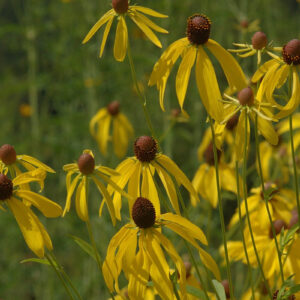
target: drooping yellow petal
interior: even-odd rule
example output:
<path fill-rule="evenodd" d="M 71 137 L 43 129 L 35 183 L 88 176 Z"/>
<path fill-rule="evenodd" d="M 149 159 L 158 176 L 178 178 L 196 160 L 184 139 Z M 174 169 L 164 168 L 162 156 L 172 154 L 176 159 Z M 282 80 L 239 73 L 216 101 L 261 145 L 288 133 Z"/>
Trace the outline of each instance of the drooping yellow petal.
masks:
<path fill-rule="evenodd" d="M 136 5 L 134 6 L 129 7 L 134 10 L 139 11 L 143 13 L 154 17 L 161 18 L 168 18 L 168 16 L 157 12 L 149 8 L 141 6 Z"/>
<path fill-rule="evenodd" d="M 207 47 L 214 55 L 220 64 L 224 72 L 230 87 L 236 90 L 237 91 L 241 90 L 246 87 L 248 86 L 247 81 L 245 76 L 240 66 L 233 56 L 226 50 L 215 41 L 210 39 L 209 39 L 207 43 L 205 44 Z"/>
<path fill-rule="evenodd" d="M 55 173 L 55 171 L 51 168 L 46 165 L 37 159 L 33 157 L 26 155 L 18 155 L 18 157 L 17 158 L 23 161 L 27 162 L 32 165 L 38 168 L 44 169 L 46 171 L 51 173 Z"/>
<path fill-rule="evenodd" d="M 112 221 L 115 227 L 116 221 L 115 211 L 112 199 L 104 185 L 98 180 L 96 176 L 92 175 L 92 178 L 101 194 L 102 194 L 104 200 L 107 205 Z M 100 209 L 99 211 L 99 216 L 101 216 Z"/>
<path fill-rule="evenodd" d="M 241 160 L 243 158 L 245 139 L 245 117 L 247 117 L 245 109 L 244 111 L 243 109 L 240 115 L 236 130 L 235 143 L 235 150 L 236 158 L 237 160 Z M 248 139 L 247 146 L 247 150 L 249 147 L 249 143 L 250 127 L 249 120 L 247 120 L 248 127 L 247 128 L 247 135 Z"/>
<path fill-rule="evenodd" d="M 95 128 L 96 124 L 102 120 L 105 116 L 107 113 L 107 109 L 105 108 L 101 108 L 91 120 L 89 124 L 89 127 L 91 135 L 95 138 L 97 138 L 97 133 Z"/>
<path fill-rule="evenodd" d="M 168 33 L 168 31 L 152 22 L 151 20 L 142 14 L 136 11 L 133 14 L 139 18 L 145 25 L 149 27 L 153 30 L 161 33 L 166 33 L 164 34 Z"/>
<path fill-rule="evenodd" d="M 111 120 L 111 116 L 107 114 L 98 125 L 98 131 L 97 140 L 100 150 L 104 156 L 105 155 L 107 154 L 107 145 L 109 138 L 109 131 Z"/>
<path fill-rule="evenodd" d="M 200 257 L 204 265 L 213 273 L 217 280 L 221 281 L 221 277 L 220 272 L 218 266 L 214 260 L 209 253 L 208 253 L 201 248 L 198 249 Z"/>
<path fill-rule="evenodd" d="M 109 20 L 115 17 L 115 13 L 113 9 L 111 9 L 102 16 L 91 29 L 88 33 L 84 39 L 82 43 L 84 44 L 84 43 L 88 42 L 91 38 L 101 27 L 103 25 Z"/>
<path fill-rule="evenodd" d="M 192 181 L 192 183 L 197 193 L 198 192 L 204 199 L 206 196 L 206 188 L 204 183 L 207 172 L 207 164 L 202 164 L 198 169 Z M 191 198 L 191 202 L 193 206 L 196 206 L 197 202 L 197 201 L 192 195 Z"/>
<path fill-rule="evenodd" d="M 195 69 L 196 71 L 196 81 L 198 89 L 202 102 L 206 109 L 206 110 L 211 117 L 220 123 L 223 119 L 223 108 L 220 100 L 222 99 L 217 81 L 215 72 L 211 62 L 202 47 L 198 47 L 198 51 L 196 65 Z"/>
<path fill-rule="evenodd" d="M 204 158 L 203 155 L 205 151 L 211 142 L 212 139 L 211 134 L 211 129 L 209 128 L 207 128 L 204 133 L 202 137 L 201 143 L 198 148 L 197 152 L 197 156 L 199 161 L 202 162 Z"/>
<path fill-rule="evenodd" d="M 117 26 L 115 39 L 114 46 L 114 56 L 116 60 L 122 62 L 125 58 L 127 50 L 128 37 L 128 33 L 127 26 L 125 20 L 123 15 L 119 16 L 118 24 Z"/>
<path fill-rule="evenodd" d="M 271 59 L 263 64 L 255 73 L 252 77 L 251 80 L 251 82 L 255 83 L 259 81 L 270 68 L 276 64 L 278 64 L 278 61 L 274 59 Z"/>
<path fill-rule="evenodd" d="M 49 218 L 53 218 L 61 216 L 62 212 L 62 210 L 61 206 L 45 197 L 41 195 L 31 191 L 27 190 L 16 190 L 15 195 L 29 202 L 41 211 L 45 216 Z"/>
<path fill-rule="evenodd" d="M 140 182 L 141 178 L 142 168 L 143 167 L 141 162 L 137 162 L 136 167 L 135 165 L 135 170 L 132 174 L 131 178 L 129 178 L 128 185 L 128 192 L 132 199 L 128 204 L 129 204 L 129 210 L 131 216 L 132 208 L 132 207 L 136 199 L 141 196 L 140 191 Z"/>
<path fill-rule="evenodd" d="M 7 203 L 12 212 L 15 217 L 18 224 L 21 230 L 25 240 L 28 246 L 38 257 L 42 258 L 44 255 L 44 241 L 42 233 L 41 233 L 39 225 L 36 223 L 36 219 L 32 215 L 31 210 L 22 202 L 18 200 L 13 197 L 11 197 Z"/>
<path fill-rule="evenodd" d="M 114 18 L 112 17 L 108 22 L 106 26 L 104 31 L 102 40 L 100 49 L 99 56 L 101 58 L 103 54 L 104 49 L 106 44 L 107 38 L 111 28 Z"/>
<path fill-rule="evenodd" d="M 153 32 L 148 26 L 149 26 L 146 21 L 137 14 L 130 14 L 130 17 L 133 21 L 141 30 L 151 42 L 160 48 L 162 47 L 161 43 L 157 37 Z"/>
<path fill-rule="evenodd" d="M 16 186 L 25 186 L 25 184 L 27 188 L 27 190 L 29 186 L 27 185 L 26 184 L 32 182 L 39 182 L 41 186 L 42 187 L 43 187 L 43 183 L 45 179 L 46 175 L 46 171 L 40 168 L 36 169 L 35 168 L 31 171 L 25 172 L 26 173 L 21 173 L 19 169 L 17 167 L 19 175 L 13 179 L 13 185 Z"/>
<path fill-rule="evenodd" d="M 70 163 L 72 164 L 67 164 L 63 166 L 63 170 L 67 172 L 72 171 L 79 171 L 78 166 L 76 163 Z"/>
<path fill-rule="evenodd" d="M 64 209 L 63 214 L 62 216 L 64 217 L 67 211 L 68 212 L 70 210 L 71 200 L 73 194 L 79 179 L 81 175 L 82 174 L 78 174 L 74 179 L 69 187 L 69 189 L 67 189 L 67 195 L 66 204 Z"/>
<path fill-rule="evenodd" d="M 88 220 L 88 213 L 86 199 L 86 177 L 84 176 L 82 180 L 79 184 L 76 192 L 75 205 L 76 211 L 78 216 L 82 221 L 87 222 Z"/>
<path fill-rule="evenodd" d="M 242 54 L 238 54 L 238 56 L 244 58 L 254 55 L 256 52 L 256 50 L 254 49 L 250 50 L 249 52 Z"/>
<path fill-rule="evenodd" d="M 233 193 L 237 194 L 237 188 L 236 175 L 234 169 L 226 165 L 227 164 L 220 163 L 219 170 L 220 178 L 220 182 L 222 189 L 233 192 Z M 240 197 L 243 198 L 242 180 L 243 179 L 239 178 L 239 189 Z"/>
<path fill-rule="evenodd" d="M 182 61 L 179 67 L 176 78 L 176 91 L 177 97 L 181 108 L 182 110 L 183 106 L 189 81 L 191 70 L 195 62 L 196 56 L 197 51 L 195 47 L 190 47 L 183 55 Z"/>
<path fill-rule="evenodd" d="M 122 158 L 125 154 L 127 150 L 128 143 L 128 139 L 127 134 L 125 129 L 120 123 L 118 118 L 113 118 L 113 139 L 114 151 L 116 155 L 120 158 Z"/>
<path fill-rule="evenodd" d="M 205 177 L 204 178 L 204 182 L 203 187 L 205 190 L 205 196 L 204 198 L 209 201 L 214 208 L 216 208 L 218 203 L 217 180 L 216 182 L 216 170 L 214 166 L 209 166 Z"/>

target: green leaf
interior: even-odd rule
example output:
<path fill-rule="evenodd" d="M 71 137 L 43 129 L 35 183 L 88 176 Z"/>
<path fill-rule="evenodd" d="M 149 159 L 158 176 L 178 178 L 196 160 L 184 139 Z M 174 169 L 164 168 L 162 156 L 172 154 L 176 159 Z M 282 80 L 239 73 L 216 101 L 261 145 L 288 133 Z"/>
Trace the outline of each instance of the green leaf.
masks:
<path fill-rule="evenodd" d="M 39 263 L 45 265 L 49 265 L 50 267 L 50 264 L 48 260 L 44 258 L 45 259 L 33 258 L 28 258 L 30 259 L 25 259 L 20 262 L 21 263 L 25 263 L 32 262 Z"/>
<path fill-rule="evenodd" d="M 218 295 L 220 299 L 221 300 L 226 300 L 226 296 L 225 292 L 224 287 L 220 282 L 214 279 L 213 278 L 212 282 Z"/>
<path fill-rule="evenodd" d="M 70 237 L 77 243 L 82 250 L 83 250 L 96 261 L 97 261 L 93 247 L 87 242 L 76 236 L 71 235 Z"/>
<path fill-rule="evenodd" d="M 296 284 L 298 285 L 295 285 L 288 290 L 285 294 L 285 296 L 289 297 L 290 296 L 294 294 L 295 294 L 300 291 L 300 284 Z"/>
<path fill-rule="evenodd" d="M 190 294 L 198 298 L 198 299 L 205 300 L 206 300 L 206 297 L 203 291 L 198 289 L 199 288 L 196 288 L 192 286 L 187 285 L 186 287 L 188 294 Z"/>

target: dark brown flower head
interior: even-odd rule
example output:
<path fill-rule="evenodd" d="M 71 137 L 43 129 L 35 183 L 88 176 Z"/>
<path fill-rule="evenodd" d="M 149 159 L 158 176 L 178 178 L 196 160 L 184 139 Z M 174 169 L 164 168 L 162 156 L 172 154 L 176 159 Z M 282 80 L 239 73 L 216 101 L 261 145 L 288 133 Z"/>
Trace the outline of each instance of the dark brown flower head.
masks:
<path fill-rule="evenodd" d="M 13 192 L 13 184 L 11 180 L 5 175 L 4 174 L 0 174 L 0 201 L 3 201 L 10 198 L 12 196 Z"/>
<path fill-rule="evenodd" d="M 266 47 L 268 40 L 267 42 L 267 37 L 265 33 L 260 31 L 259 31 L 255 33 L 254 34 L 252 37 L 252 45 L 254 49 L 260 50 L 265 47 Z"/>
<path fill-rule="evenodd" d="M 212 166 L 214 166 L 215 162 L 214 158 L 213 145 L 211 142 L 206 149 L 204 153 L 204 156 L 206 163 Z M 222 152 L 218 149 L 217 150 L 217 154 L 218 160 L 219 162 L 220 158 Z"/>
<path fill-rule="evenodd" d="M 248 29 L 249 24 L 248 20 L 245 19 L 240 21 L 240 25 L 241 27 L 246 29 L 247 27 Z"/>
<path fill-rule="evenodd" d="M 0 158 L 4 164 L 9 165 L 15 163 L 17 157 L 16 156 L 16 152 L 13 146 L 12 146 L 8 144 L 5 144 L 0 147 Z"/>
<path fill-rule="evenodd" d="M 225 291 L 226 299 L 230 299 L 230 292 L 229 283 L 227 279 L 223 280 L 221 283 L 223 286 Z"/>
<path fill-rule="evenodd" d="M 120 105 L 121 104 L 117 101 L 114 101 L 110 103 L 107 106 L 107 111 L 108 111 L 110 115 L 115 116 L 119 113 Z"/>
<path fill-rule="evenodd" d="M 125 13 L 128 11 L 129 3 L 128 5 L 128 0 L 112 0 L 112 4 L 113 8 L 116 12 L 116 13 L 120 14 L 124 14 Z"/>
<path fill-rule="evenodd" d="M 290 65 L 291 64 L 296 65 L 300 64 L 300 40 L 298 39 L 294 39 L 290 41 L 283 47 L 282 53 L 283 59 L 286 63 Z"/>
<path fill-rule="evenodd" d="M 238 123 L 239 118 L 239 114 L 237 113 L 231 117 L 227 122 L 226 125 L 226 129 L 231 130 L 229 131 L 233 131 L 237 125 Z"/>
<path fill-rule="evenodd" d="M 208 40 L 210 35 L 211 23 L 210 19 L 206 16 L 202 14 L 196 14 L 194 15 L 189 17 L 187 21 L 187 31 L 186 33 L 187 37 L 191 44 L 200 45 L 205 44 Z"/>
<path fill-rule="evenodd" d="M 155 157 L 157 153 L 157 143 L 152 137 L 148 136 L 142 136 L 138 138 L 137 138 L 134 144 L 134 152 L 136 157 L 142 162 L 148 162 L 152 161 Z"/>
<path fill-rule="evenodd" d="M 288 229 L 292 228 L 294 225 L 298 224 L 298 214 L 297 209 L 295 209 L 292 211 L 292 215 L 290 221 L 288 225 Z"/>
<path fill-rule="evenodd" d="M 250 106 L 254 104 L 254 95 L 253 91 L 251 87 L 247 87 L 239 91 L 237 97 L 241 105 L 246 106 L 246 105 Z"/>
<path fill-rule="evenodd" d="M 148 228 L 153 226 L 155 222 L 156 216 L 155 209 L 152 203 L 147 199 L 142 197 L 138 197 L 140 198 L 137 198 L 132 208 L 132 217 L 136 225 L 140 228 Z"/>
<path fill-rule="evenodd" d="M 284 221 L 280 219 L 273 221 L 273 225 L 275 230 L 276 235 L 280 233 L 282 229 L 283 228 L 287 228 L 287 227 Z M 269 236 L 272 240 L 273 236 L 274 238 L 271 226 L 269 232 Z"/>
<path fill-rule="evenodd" d="M 85 175 L 89 175 L 89 174 L 93 173 L 95 166 L 95 161 L 92 155 L 91 155 L 87 153 L 83 153 L 79 158 L 77 164 L 78 162 L 78 167 L 81 173 Z"/>

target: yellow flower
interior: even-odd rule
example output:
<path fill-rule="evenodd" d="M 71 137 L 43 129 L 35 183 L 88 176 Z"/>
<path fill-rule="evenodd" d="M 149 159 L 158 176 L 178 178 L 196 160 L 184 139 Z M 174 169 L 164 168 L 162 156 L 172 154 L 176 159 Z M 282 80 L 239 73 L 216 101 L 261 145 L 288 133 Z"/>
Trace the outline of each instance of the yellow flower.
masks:
<path fill-rule="evenodd" d="M 217 188 L 216 175 L 213 147 L 211 140 L 203 154 L 204 157 L 200 158 L 201 162 L 204 158 L 204 163 L 200 165 L 193 179 L 192 183 L 196 191 L 205 199 L 209 201 L 214 208 L 218 207 L 217 206 L 218 200 Z M 237 188 L 236 181 L 235 170 L 228 166 L 222 159 L 222 152 L 217 149 L 217 153 L 219 166 L 219 175 L 221 188 L 230 192 L 237 193 Z M 242 181 L 240 177 L 240 191 L 242 191 Z M 195 203 L 195 199 L 191 198 L 192 203 Z"/>
<path fill-rule="evenodd" d="M 23 105 L 22 103 L 19 107 L 19 110 L 20 114 L 24 117 L 30 117 L 32 114 L 32 109 L 30 105 L 28 104 L 23 103 Z"/>
<path fill-rule="evenodd" d="M 170 279 L 170 268 L 165 258 L 164 249 L 174 263 L 179 274 L 178 279 L 180 299 L 186 299 L 186 272 L 184 264 L 171 242 L 162 234 L 161 227 L 166 227 L 175 232 L 195 247 L 199 252 L 200 257 L 207 268 L 213 272 L 217 278 L 220 278 L 218 267 L 210 255 L 199 246 L 197 240 L 207 246 L 207 240 L 202 230 L 183 217 L 169 213 L 160 215 L 155 209 L 151 201 L 145 198 L 138 197 L 132 207 L 132 217 L 134 222 L 125 225 L 120 230 L 111 240 L 107 250 L 107 255 L 102 268 L 103 273 L 106 284 L 112 293 L 114 289 L 118 292 L 118 278 L 122 270 L 129 282 L 128 287 L 129 299 L 145 299 L 144 296 L 148 281 L 151 279 L 156 290 L 162 299 L 168 300 L 174 297 L 173 285 Z"/>
<path fill-rule="evenodd" d="M 230 52 L 237 53 L 237 55 L 244 58 L 247 57 L 257 54 L 257 64 L 260 65 L 261 61 L 261 54 L 266 53 L 273 57 L 273 53 L 270 51 L 280 51 L 283 49 L 280 47 L 274 47 L 269 44 L 268 43 L 267 37 L 265 33 L 260 31 L 257 31 L 252 37 L 252 41 L 251 39 L 252 44 L 251 45 L 247 44 L 234 43 L 232 44 L 236 46 L 241 48 L 243 49 L 229 49 L 228 51 Z M 242 52 L 247 52 L 245 53 Z M 242 54 L 239 53 L 244 53 Z"/>
<path fill-rule="evenodd" d="M 180 210 L 178 202 L 176 187 L 173 181 L 173 177 L 178 185 L 178 186 L 183 185 L 195 199 L 199 200 L 197 194 L 188 178 L 172 160 L 164 154 L 158 153 L 157 144 L 153 138 L 148 136 L 140 136 L 135 142 L 134 147 L 135 157 L 128 158 L 119 164 L 115 171 L 120 174 L 111 178 L 123 190 L 128 183 L 128 194 L 135 199 L 141 195 L 151 200 L 155 208 L 156 212 L 160 213 L 160 204 L 154 175 L 156 171 L 164 187 L 173 208 L 177 214 L 180 214 Z M 113 200 L 116 211 L 116 218 L 121 219 L 120 211 L 122 206 L 121 196 L 119 192 L 108 185 L 108 190 L 112 196 L 114 192 Z M 129 200 L 129 210 L 131 213 L 133 202 Z"/>
<path fill-rule="evenodd" d="M 209 115 L 216 120 L 221 122 L 223 118 L 223 107 L 220 101 L 222 97 L 219 88 L 214 68 L 205 50 L 208 49 L 216 58 L 220 64 L 225 74 L 230 87 L 235 90 L 241 90 L 246 84 L 246 79 L 239 65 L 232 55 L 219 45 L 216 41 L 209 39 L 211 23 L 209 19 L 203 15 L 196 14 L 188 18 L 187 33 L 187 37 L 177 40 L 169 46 L 155 65 L 149 81 L 149 86 L 156 85 L 159 92 L 160 105 L 162 110 L 164 110 L 164 95 L 167 81 L 171 71 L 178 58 L 183 57 L 179 67 L 176 78 L 176 92 L 179 103 L 182 110 L 186 94 L 191 71 L 195 63 L 195 69 L 196 81 L 199 93 L 203 103 Z"/>
<path fill-rule="evenodd" d="M 87 192 L 89 182 L 90 178 L 96 185 L 103 198 L 102 204 L 100 205 L 99 214 L 101 216 L 104 203 L 106 203 L 113 223 L 115 226 L 116 221 L 114 205 L 110 196 L 105 186 L 101 181 L 108 183 L 114 188 L 118 190 L 123 195 L 127 196 L 109 177 L 113 175 L 115 176 L 119 174 L 113 170 L 104 166 L 95 166 L 94 154 L 89 150 L 84 150 L 82 155 L 81 155 L 76 163 L 67 164 L 62 168 L 67 172 L 66 181 L 67 193 L 66 204 L 63 213 L 63 217 L 70 210 L 71 200 L 77 186 L 75 201 L 76 212 L 79 218 L 84 221 L 88 221 Z M 72 180 L 73 174 L 77 175 Z"/>
<path fill-rule="evenodd" d="M 26 205 L 25 202 L 34 206 L 43 213 L 45 217 L 52 218 L 57 217 L 61 215 L 62 211 L 61 207 L 47 198 L 29 190 L 22 188 L 22 185 L 41 180 L 38 176 L 34 176 L 31 171 L 19 175 L 12 180 L 11 180 L 4 174 L 0 174 L 0 207 L 3 211 L 4 209 L 2 205 L 6 204 L 13 214 L 18 224 L 28 246 L 38 257 L 44 257 L 44 246 L 49 250 L 52 250 L 52 242 L 46 230 L 35 214 L 34 214 L 29 205 Z"/>
<path fill-rule="evenodd" d="M 90 131 L 92 135 L 98 143 L 100 151 L 103 155 L 107 155 L 107 145 L 110 138 L 110 125 L 112 122 L 112 140 L 115 154 L 120 158 L 121 158 L 126 154 L 129 140 L 133 137 L 134 131 L 129 121 L 125 115 L 119 111 L 119 101 L 113 101 L 105 108 L 100 109 L 95 116 L 91 119 L 90 124 Z"/>
<path fill-rule="evenodd" d="M 257 99 L 260 101 L 265 98 L 280 111 L 274 117 L 278 119 L 285 117 L 291 114 L 296 110 L 300 103 L 300 81 L 298 73 L 300 70 L 300 40 L 293 39 L 284 46 L 282 52 L 282 59 L 277 56 L 273 55 L 275 58 L 265 63 L 257 70 L 252 79 L 252 82 L 257 82 L 264 76 L 257 94 Z M 291 86 L 291 93 L 290 98 L 285 105 L 281 105 L 274 100 L 273 96 L 275 89 L 280 89 L 284 84 L 288 78 L 292 81 Z"/>
<path fill-rule="evenodd" d="M 113 9 L 110 10 L 103 15 L 92 28 L 86 36 L 83 41 L 84 43 L 88 42 L 93 35 L 105 24 L 106 24 L 101 45 L 100 52 L 99 56 L 102 57 L 103 52 L 109 32 L 111 28 L 114 19 L 117 18 L 118 23 L 117 26 L 115 39 L 114 46 L 114 56 L 117 61 L 123 61 L 126 55 L 127 50 L 128 38 L 128 33 L 127 26 L 125 20 L 127 16 L 137 25 L 152 43 L 161 48 L 162 46 L 159 40 L 153 32 L 152 30 L 162 33 L 169 33 L 165 30 L 154 23 L 148 18 L 144 14 L 160 18 L 167 18 L 168 16 L 159 13 L 149 8 L 133 5 L 135 6 L 128 6 L 128 0 L 112 0 Z"/>
<path fill-rule="evenodd" d="M 264 136 L 267 141 L 273 145 L 276 145 L 278 142 L 278 135 L 274 129 L 271 122 L 275 120 L 272 117 L 271 113 L 264 108 L 271 106 L 267 103 L 264 103 L 255 99 L 253 91 L 251 87 L 246 87 L 238 92 L 237 99 L 228 95 L 224 94 L 226 106 L 227 110 L 228 109 L 232 111 L 227 116 L 220 124 L 224 124 L 229 121 L 231 117 L 240 112 L 238 123 L 236 128 L 235 145 L 235 153 L 237 161 L 243 158 L 244 145 L 245 141 L 245 118 L 247 118 L 247 136 L 249 140 L 250 135 L 250 126 L 248 116 L 254 121 L 257 114 L 257 124 L 259 132 Z M 248 140 L 247 145 L 250 145 Z"/>

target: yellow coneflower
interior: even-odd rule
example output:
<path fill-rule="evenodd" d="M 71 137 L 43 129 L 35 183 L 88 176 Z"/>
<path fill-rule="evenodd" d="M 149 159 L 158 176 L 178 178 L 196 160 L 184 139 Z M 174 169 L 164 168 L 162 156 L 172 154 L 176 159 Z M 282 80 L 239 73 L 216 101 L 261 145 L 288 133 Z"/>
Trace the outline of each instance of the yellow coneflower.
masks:
<path fill-rule="evenodd" d="M 110 126 L 112 122 L 112 139 L 114 151 L 117 156 L 121 158 L 126 154 L 128 146 L 129 140 L 133 138 L 134 132 L 133 128 L 126 116 L 120 112 L 120 105 L 118 101 L 113 101 L 104 108 L 100 109 L 95 116 L 91 119 L 90 124 L 90 131 L 92 135 L 98 143 L 100 151 L 103 155 L 107 155 L 107 145 L 110 138 Z"/>
<path fill-rule="evenodd" d="M 113 223 L 114 225 L 116 221 L 114 206 L 111 197 L 102 181 L 110 184 L 114 188 L 124 195 L 125 194 L 110 178 L 113 174 L 115 177 L 118 173 L 107 167 L 99 165 L 95 166 L 94 154 L 89 150 L 84 150 L 82 155 L 81 155 L 76 163 L 67 164 L 62 168 L 67 172 L 66 181 L 67 193 L 66 204 L 63 213 L 63 217 L 70 209 L 72 195 L 76 192 L 76 197 L 75 205 L 77 214 L 80 219 L 86 222 L 89 218 L 87 202 L 87 190 L 90 178 L 95 183 L 103 198 L 102 204 L 100 205 L 99 214 L 101 217 L 104 202 L 106 203 Z M 71 179 L 74 174 L 75 178 Z"/>
<path fill-rule="evenodd" d="M 300 81 L 298 73 L 300 69 L 300 40 L 296 39 L 293 39 L 286 44 L 282 49 L 282 58 L 273 55 L 275 58 L 263 64 L 256 72 L 252 78 L 252 82 L 257 82 L 264 76 L 257 94 L 258 101 L 261 101 L 265 98 L 280 111 L 274 117 L 279 119 L 288 116 L 296 110 L 300 103 Z M 281 105 L 274 100 L 273 96 L 274 90 L 282 87 L 287 80 L 291 73 L 292 86 L 290 98 L 285 105 Z"/>
<path fill-rule="evenodd" d="M 243 58 L 255 55 L 256 53 L 257 57 L 257 64 L 260 65 L 261 61 L 261 54 L 266 53 L 273 57 L 273 53 L 270 51 L 280 51 L 283 49 L 280 47 L 273 47 L 272 45 L 268 44 L 268 40 L 266 35 L 265 33 L 261 31 L 257 31 L 252 37 L 251 41 L 251 45 L 247 44 L 235 43 L 232 44 L 238 47 L 239 47 L 243 49 L 229 49 L 228 51 L 230 52 L 237 53 L 238 56 Z"/>
<path fill-rule="evenodd" d="M 214 156 L 212 143 L 210 143 L 205 150 L 201 159 L 202 162 L 204 157 L 205 162 L 200 165 L 193 179 L 192 183 L 195 189 L 204 199 L 209 201 L 214 208 L 216 208 L 218 203 L 217 185 L 216 178 L 216 174 Z M 222 189 L 232 192 L 236 194 L 237 192 L 237 188 L 235 170 L 233 169 L 224 162 L 222 158 L 222 152 L 217 149 L 217 153 L 219 168 L 220 185 Z M 242 191 L 242 181 L 240 178 L 240 191 Z M 192 203 L 196 204 L 195 203 L 195 199 L 192 198 Z"/>
<path fill-rule="evenodd" d="M 232 116 L 239 112 L 240 112 L 238 123 L 236 128 L 235 143 L 235 151 L 236 159 L 239 160 L 243 158 L 243 152 L 245 140 L 244 136 L 245 132 L 245 118 L 247 118 L 247 129 L 248 133 L 247 136 L 249 140 L 250 135 L 250 127 L 248 115 L 254 122 L 257 114 L 257 124 L 259 132 L 264 136 L 267 141 L 273 145 L 276 145 L 278 142 L 278 135 L 272 126 L 271 120 L 272 121 L 276 120 L 272 116 L 270 112 L 265 109 L 265 106 L 269 107 L 269 104 L 257 100 L 254 95 L 253 91 L 251 87 L 246 87 L 238 92 L 237 99 L 231 96 L 224 94 L 225 99 L 224 101 L 228 107 L 232 109 L 232 113 L 227 115 L 227 116 L 221 123 L 225 124 Z M 247 143 L 249 146 L 249 141 Z"/>
<path fill-rule="evenodd" d="M 119 164 L 115 171 L 120 174 L 111 178 L 123 190 L 128 183 L 128 194 L 135 199 L 141 195 L 152 200 L 157 213 L 160 213 L 160 205 L 156 183 L 153 179 L 156 171 L 164 187 L 173 208 L 177 214 L 180 214 L 180 210 L 178 202 L 176 187 L 173 181 L 173 177 L 179 186 L 182 184 L 197 201 L 199 201 L 197 194 L 188 178 L 170 158 L 163 154 L 158 152 L 157 143 L 152 137 L 146 136 L 141 136 L 134 142 L 134 149 L 135 157 L 128 158 Z M 113 200 L 116 211 L 116 218 L 121 219 L 120 211 L 122 206 L 121 196 L 119 192 L 108 185 L 108 190 L 112 195 L 114 192 Z M 132 201 L 129 201 L 129 209 L 130 213 L 133 204 Z"/>
<path fill-rule="evenodd" d="M 127 50 L 128 38 L 128 32 L 126 23 L 125 19 L 127 16 L 136 24 L 152 43 L 161 48 L 162 46 L 159 40 L 153 32 L 152 30 L 162 33 L 167 33 L 169 32 L 160 27 L 147 18 L 144 14 L 159 18 L 167 18 L 168 16 L 159 13 L 149 8 L 144 7 L 135 5 L 129 6 L 128 0 L 112 0 L 112 4 L 113 8 L 104 14 L 91 29 L 82 42 L 84 43 L 88 42 L 95 33 L 105 24 L 106 24 L 101 45 L 100 52 L 99 56 L 102 57 L 103 52 L 107 39 L 110 30 L 114 19 L 116 18 L 118 21 L 116 32 L 114 47 L 114 56 L 117 61 L 123 61 L 126 55 Z"/>
<path fill-rule="evenodd" d="M 208 49 L 216 58 L 220 64 L 225 74 L 230 87 L 234 90 L 241 90 L 246 84 L 246 79 L 239 65 L 232 55 L 223 48 L 215 41 L 209 38 L 210 34 L 211 22 L 205 15 L 196 14 L 188 18 L 187 25 L 187 37 L 177 40 L 169 46 L 155 65 L 149 81 L 149 86 L 156 85 L 159 92 L 160 106 L 164 111 L 164 95 L 167 81 L 171 71 L 178 58 L 183 57 L 179 67 L 176 78 L 176 93 L 182 111 L 190 76 L 191 71 L 195 63 L 195 69 L 196 81 L 199 93 L 203 103 L 209 115 L 216 120 L 221 122 L 223 118 L 223 107 L 220 101 L 221 96 L 214 68 L 205 50 Z"/>
<path fill-rule="evenodd" d="M 165 300 L 173 299 L 174 295 L 173 285 L 170 279 L 170 268 L 166 260 L 163 248 L 170 257 L 174 263 L 179 274 L 178 278 L 180 299 L 186 299 L 186 271 L 182 260 L 175 249 L 173 245 L 162 233 L 161 228 L 166 227 L 175 232 L 195 247 L 199 252 L 200 257 L 207 268 L 211 270 L 216 277 L 220 278 L 218 267 L 210 255 L 206 252 L 198 245 L 197 240 L 206 246 L 207 240 L 202 230 L 183 217 L 169 213 L 160 215 L 153 206 L 152 201 L 142 197 L 138 197 L 134 203 L 131 214 L 134 222 L 126 224 L 120 230 L 111 240 L 107 250 L 107 255 L 104 262 L 102 270 L 106 284 L 111 292 L 119 290 L 118 283 L 118 278 L 122 270 L 129 282 L 128 287 L 128 294 L 130 299 L 145 299 L 145 292 L 150 276 L 156 290 L 161 298 Z"/>
<path fill-rule="evenodd" d="M 23 173 L 11 180 L 4 174 L 0 174 L 0 207 L 3 211 L 3 204 L 6 204 L 13 214 L 18 224 L 26 242 L 29 248 L 40 258 L 44 257 L 44 250 L 45 246 L 48 250 L 52 250 L 52 242 L 47 232 L 42 224 L 32 210 L 31 211 L 30 205 L 34 206 L 43 213 L 46 217 L 50 218 L 59 217 L 63 211 L 59 205 L 45 197 L 29 190 L 22 188 L 22 185 L 41 180 L 39 179 L 41 178 L 33 176 L 32 172 L 26 172 L 28 173 Z M 24 203 L 30 204 L 28 206 Z"/>

